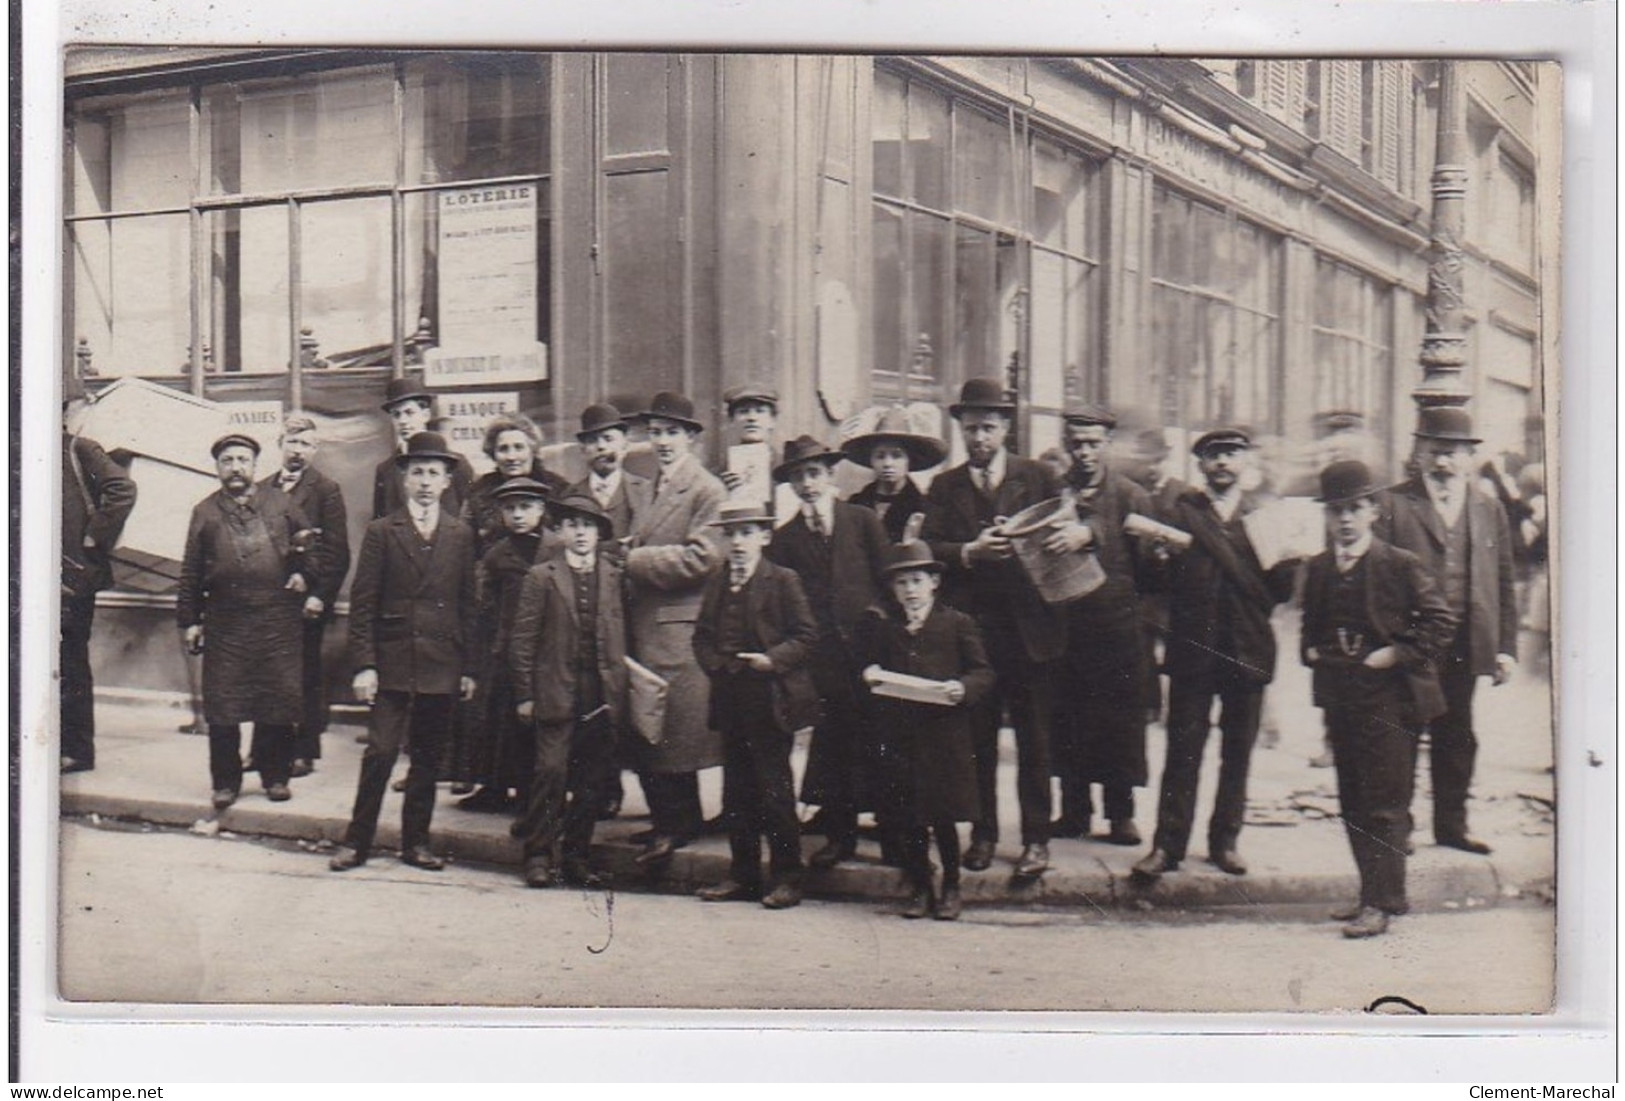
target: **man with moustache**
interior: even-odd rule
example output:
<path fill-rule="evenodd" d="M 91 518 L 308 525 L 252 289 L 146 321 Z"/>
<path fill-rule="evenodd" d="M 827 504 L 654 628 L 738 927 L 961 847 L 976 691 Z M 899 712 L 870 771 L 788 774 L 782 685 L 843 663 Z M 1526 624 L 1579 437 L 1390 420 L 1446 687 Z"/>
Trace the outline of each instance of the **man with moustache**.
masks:
<path fill-rule="evenodd" d="M 1413 477 L 1385 492 L 1374 529 L 1377 537 L 1417 556 L 1437 584 L 1458 624 L 1441 663 L 1439 680 L 1446 708 L 1427 725 L 1434 801 L 1433 831 L 1436 844 L 1476 854 L 1489 854 L 1491 847 L 1468 831 L 1467 806 L 1477 753 L 1472 706 L 1478 678 L 1487 675 L 1496 687 L 1509 681 L 1516 668 L 1517 620 L 1511 542 L 1505 511 L 1496 499 L 1474 485 L 1472 456 L 1477 442 L 1470 415 L 1463 409 L 1439 406 L 1421 410 L 1415 434 Z"/>
<path fill-rule="evenodd" d="M 208 733 L 213 806 L 223 810 L 237 800 L 242 785 L 241 723 L 254 723 L 254 758 L 269 800 L 282 802 L 292 797 L 288 785 L 296 725 L 302 718 L 303 612 L 319 556 L 309 552 L 310 524 L 284 493 L 259 491 L 252 480 L 261 445 L 251 437 L 233 433 L 217 439 L 210 449 L 222 487 L 192 508 L 177 597 L 177 623 L 188 651 L 202 654 L 202 698 Z"/>
<path fill-rule="evenodd" d="M 638 862 L 658 866 L 702 831 L 703 821 L 697 772 L 723 764 L 722 738 L 709 724 L 709 683 L 693 652 L 692 639 L 706 581 L 724 558 L 709 529 L 728 494 L 721 482 L 702 467 L 692 451 L 703 427 L 688 396 L 663 390 L 634 418 L 643 424 L 658 465 L 652 500 L 642 514 L 632 516 L 625 569 L 631 585 L 628 606 L 631 657 L 668 682 L 663 728 L 658 742 L 638 746 L 639 774 L 651 815 L 653 832 Z"/>
<path fill-rule="evenodd" d="M 1291 597 L 1296 561 L 1282 561 L 1267 571 L 1261 566 L 1243 521 L 1260 503 L 1238 482 L 1253 443 L 1248 431 L 1234 426 L 1204 432 L 1192 445 L 1205 483 L 1179 497 L 1167 521 L 1190 534 L 1194 542 L 1167 566 L 1171 622 L 1167 667 L 1170 678 L 1166 756 L 1159 796 L 1157 828 L 1151 852 L 1134 865 L 1133 873 L 1140 881 L 1154 881 L 1183 861 L 1194 822 L 1197 787 L 1214 698 L 1219 699 L 1221 741 L 1218 791 L 1208 830 L 1208 861 L 1227 874 L 1244 875 L 1248 868 L 1236 849 L 1245 810 L 1250 757 L 1257 738 L 1265 687 L 1273 679 L 1277 649 L 1270 618 L 1273 606 Z"/>
<path fill-rule="evenodd" d="M 930 488 L 923 536 L 946 569 L 945 599 L 974 618 L 983 632 L 998 682 L 972 716 L 980 810 L 962 866 L 978 872 L 990 866 L 998 836 L 996 786 L 999 732 L 1003 710 L 1008 706 L 1018 752 L 1018 789 L 1023 850 L 1014 870 L 1019 877 L 1035 877 L 1047 870 L 1051 806 L 1051 733 L 1055 666 L 1066 646 L 1066 622 L 1061 612 L 1045 603 L 1015 556 L 1014 543 L 999 530 L 1003 521 L 1024 509 L 1058 495 L 1060 488 L 1048 467 L 1004 450 L 1017 407 L 997 378 L 973 378 L 965 382 L 949 413 L 960 423 L 968 461 L 936 477 Z"/>
<path fill-rule="evenodd" d="M 279 443 L 282 453 L 282 468 L 259 483 L 262 491 L 283 493 L 301 514 L 312 522 L 313 550 L 310 589 L 301 608 L 304 619 L 302 658 L 302 711 L 295 739 L 290 775 L 296 778 L 310 774 L 321 755 L 320 739 L 328 724 L 328 704 L 322 656 L 323 640 L 350 564 L 345 503 L 340 485 L 311 463 L 319 448 L 316 422 L 303 412 L 291 411 L 284 418 Z"/>
<path fill-rule="evenodd" d="M 1106 840 L 1115 845 L 1136 846 L 1142 841 L 1134 820 L 1134 788 L 1147 784 L 1144 690 L 1146 679 L 1144 637 L 1138 604 L 1142 570 L 1137 545 L 1122 530 L 1129 514 L 1150 516 L 1154 508 L 1145 490 L 1109 465 L 1108 455 L 1118 419 L 1110 410 L 1092 403 L 1063 412 L 1063 445 L 1073 461 L 1067 479 L 1083 529 L 1077 548 L 1093 553 L 1106 578 L 1097 589 L 1068 604 L 1068 648 L 1065 662 L 1068 729 L 1058 732 L 1063 820 L 1081 836 L 1089 836 L 1092 815 L 1091 784 L 1101 785 L 1103 811 L 1110 824 Z"/>

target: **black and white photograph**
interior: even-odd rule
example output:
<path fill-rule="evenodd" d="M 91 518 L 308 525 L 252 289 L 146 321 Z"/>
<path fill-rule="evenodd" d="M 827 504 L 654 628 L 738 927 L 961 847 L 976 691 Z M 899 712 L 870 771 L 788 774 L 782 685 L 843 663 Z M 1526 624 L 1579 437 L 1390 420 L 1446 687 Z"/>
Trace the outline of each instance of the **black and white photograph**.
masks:
<path fill-rule="evenodd" d="M 59 217 L 30 228 L 59 242 L 60 585 L 53 981 L 61 1007 L 235 1007 L 298 1015 L 300 1007 L 1267 1014 L 1327 1022 L 1360 1013 L 1530 1020 L 1557 1010 L 1559 954 L 1556 518 L 1565 67 L 1540 57 L 1310 56 L 397 46 L 68 44 L 61 61 Z"/>

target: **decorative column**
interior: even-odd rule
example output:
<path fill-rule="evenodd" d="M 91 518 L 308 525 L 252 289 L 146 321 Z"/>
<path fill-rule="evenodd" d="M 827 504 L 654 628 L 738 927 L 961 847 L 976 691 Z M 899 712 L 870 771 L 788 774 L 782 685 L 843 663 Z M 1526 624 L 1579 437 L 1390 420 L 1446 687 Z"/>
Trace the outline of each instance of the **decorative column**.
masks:
<path fill-rule="evenodd" d="M 1462 378 L 1466 362 L 1466 339 L 1462 324 L 1464 309 L 1463 249 L 1467 179 L 1466 95 L 1457 61 L 1440 61 L 1439 66 L 1438 114 L 1435 166 L 1431 178 L 1432 201 L 1427 300 L 1424 331 L 1419 358 L 1423 371 L 1422 383 L 1411 393 L 1419 408 L 1465 405 L 1471 395 Z"/>

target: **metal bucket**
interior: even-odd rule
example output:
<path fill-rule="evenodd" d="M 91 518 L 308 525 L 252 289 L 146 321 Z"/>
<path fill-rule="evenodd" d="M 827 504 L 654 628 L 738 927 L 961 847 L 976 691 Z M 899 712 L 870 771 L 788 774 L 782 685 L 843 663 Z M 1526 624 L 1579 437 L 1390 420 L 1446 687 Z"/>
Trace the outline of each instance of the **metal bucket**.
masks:
<path fill-rule="evenodd" d="M 1002 532 L 1013 542 L 1018 559 L 1043 600 L 1050 604 L 1061 604 L 1084 597 L 1104 584 L 1106 576 L 1091 548 L 1059 556 L 1045 552 L 1042 545 L 1054 525 L 1077 521 L 1076 510 L 1066 497 L 1054 497 L 1023 510 L 1002 524 Z"/>

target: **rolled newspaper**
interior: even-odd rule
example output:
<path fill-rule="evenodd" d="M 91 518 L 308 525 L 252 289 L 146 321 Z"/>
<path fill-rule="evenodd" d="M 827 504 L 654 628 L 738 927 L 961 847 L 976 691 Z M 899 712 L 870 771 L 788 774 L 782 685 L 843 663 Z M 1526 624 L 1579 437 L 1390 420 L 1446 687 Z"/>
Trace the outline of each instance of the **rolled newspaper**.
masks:
<path fill-rule="evenodd" d="M 1137 513 L 1131 513 L 1124 519 L 1123 530 L 1127 534 L 1143 538 L 1159 539 L 1181 550 L 1188 548 L 1193 540 L 1188 532 Z"/>

